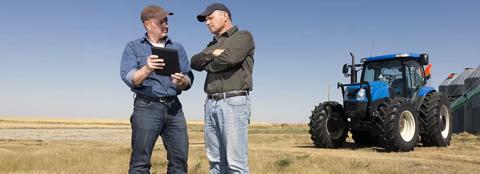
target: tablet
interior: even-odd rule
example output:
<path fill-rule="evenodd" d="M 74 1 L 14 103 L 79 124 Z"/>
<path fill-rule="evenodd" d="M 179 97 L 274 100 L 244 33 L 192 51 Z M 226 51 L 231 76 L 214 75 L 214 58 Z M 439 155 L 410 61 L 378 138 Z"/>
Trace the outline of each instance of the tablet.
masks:
<path fill-rule="evenodd" d="M 152 47 L 151 52 L 152 50 L 152 55 L 156 55 L 160 58 L 164 59 L 165 66 L 161 69 L 155 70 L 156 74 L 165 76 L 169 76 L 172 74 L 181 72 L 180 71 L 178 53 L 176 49 L 157 47 Z"/>

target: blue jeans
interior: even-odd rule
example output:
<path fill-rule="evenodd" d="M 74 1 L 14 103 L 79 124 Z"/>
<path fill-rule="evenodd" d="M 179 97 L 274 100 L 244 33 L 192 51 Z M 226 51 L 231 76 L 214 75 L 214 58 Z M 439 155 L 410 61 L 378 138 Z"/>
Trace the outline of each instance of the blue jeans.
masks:
<path fill-rule="evenodd" d="M 249 173 L 248 164 L 248 128 L 250 116 L 250 100 L 249 96 L 237 96 L 219 100 L 207 99 L 205 103 L 205 140 L 207 156 L 210 163 L 210 174 L 238 173 L 243 174 Z"/>
<path fill-rule="evenodd" d="M 189 142 L 188 141 L 187 128 L 181 104 L 177 98 L 171 101 L 165 102 L 160 102 L 146 101 L 142 99 L 136 98 L 134 104 L 134 110 L 130 120 L 131 121 L 132 135 L 131 146 L 132 150 L 129 169 L 129 174 L 144 173 L 150 173 L 151 162 L 150 162 L 153 149 L 156 141 L 159 135 L 162 137 L 163 143 L 167 153 L 168 165 L 167 173 L 187 173 L 188 146 Z"/>

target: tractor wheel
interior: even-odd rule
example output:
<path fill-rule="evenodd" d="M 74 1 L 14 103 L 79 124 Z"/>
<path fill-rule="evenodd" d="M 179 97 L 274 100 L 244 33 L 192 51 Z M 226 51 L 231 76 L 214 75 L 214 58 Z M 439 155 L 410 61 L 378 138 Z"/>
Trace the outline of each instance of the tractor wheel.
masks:
<path fill-rule="evenodd" d="M 423 131 L 420 135 L 422 144 L 425 146 L 432 146 L 445 147 L 449 145 L 451 140 L 453 117 L 451 114 L 448 98 L 444 93 L 434 92 L 426 97 L 424 101 L 421 105 L 420 114 L 422 121 Z"/>
<path fill-rule="evenodd" d="M 408 100 L 404 98 L 399 97 L 387 101 L 385 106 L 380 108 L 380 118 L 378 120 L 380 127 L 381 133 L 379 138 L 381 145 L 385 147 L 386 150 L 391 151 L 413 151 L 418 141 L 419 129 L 419 125 L 418 112 L 416 112 L 412 104 Z"/>
<path fill-rule="evenodd" d="M 367 131 L 351 131 L 352 135 L 352 139 L 354 140 L 355 144 L 357 144 L 359 146 L 372 146 L 376 144 L 377 142 L 377 140 Z"/>
<path fill-rule="evenodd" d="M 332 148 L 341 147 L 345 141 L 348 132 L 347 121 L 343 116 L 343 109 L 341 105 L 336 102 L 326 102 L 318 104 L 312 112 L 310 119 L 309 127 L 310 127 L 309 133 L 311 134 L 311 138 L 313 142 L 316 147 L 327 148 Z"/>

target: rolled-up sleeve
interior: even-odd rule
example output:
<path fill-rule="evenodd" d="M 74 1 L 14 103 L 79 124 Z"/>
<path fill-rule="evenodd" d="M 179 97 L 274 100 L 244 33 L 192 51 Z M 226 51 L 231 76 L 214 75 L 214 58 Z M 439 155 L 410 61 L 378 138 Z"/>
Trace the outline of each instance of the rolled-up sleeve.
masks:
<path fill-rule="evenodd" d="M 207 72 L 221 72 L 237 66 L 244 61 L 251 50 L 254 49 L 254 42 L 251 33 L 246 31 L 242 31 L 236 35 L 231 36 L 233 37 L 230 43 L 226 43 L 224 48 L 218 48 L 221 49 L 225 49 L 223 53 L 218 56 L 214 57 L 213 61 L 210 62 L 204 67 Z"/>
<path fill-rule="evenodd" d="M 120 68 L 120 75 L 125 84 L 131 88 L 135 87 L 133 83 L 133 77 L 134 73 L 138 70 L 138 65 L 132 43 L 128 43 L 125 48 L 122 56 Z"/>

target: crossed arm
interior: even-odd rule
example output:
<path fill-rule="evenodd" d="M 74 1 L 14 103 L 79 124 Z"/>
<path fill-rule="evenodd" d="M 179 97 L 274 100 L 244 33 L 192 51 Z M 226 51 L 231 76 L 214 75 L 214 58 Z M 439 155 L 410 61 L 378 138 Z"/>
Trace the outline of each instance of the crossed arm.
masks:
<path fill-rule="evenodd" d="M 228 43 L 223 47 L 218 48 L 211 51 L 208 47 L 201 52 L 193 56 L 191 60 L 191 68 L 200 71 L 204 70 L 208 72 L 221 72 L 232 68 L 237 66 L 243 62 L 251 50 L 254 49 L 254 44 L 253 39 L 250 33 L 246 32 L 239 33 L 234 39 L 233 37 L 231 41 L 235 42 L 233 45 L 232 43 L 228 44 Z"/>

